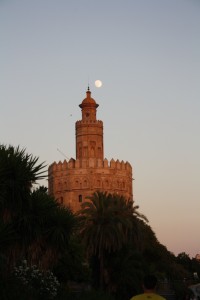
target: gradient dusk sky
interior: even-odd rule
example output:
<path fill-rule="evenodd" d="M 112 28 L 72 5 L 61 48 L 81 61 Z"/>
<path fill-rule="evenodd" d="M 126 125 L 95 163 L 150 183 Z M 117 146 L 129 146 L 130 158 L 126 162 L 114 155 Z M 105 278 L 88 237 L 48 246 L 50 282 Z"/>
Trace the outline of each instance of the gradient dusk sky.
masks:
<path fill-rule="evenodd" d="M 104 121 L 104 155 L 109 160 L 113 158 L 130 162 L 133 167 L 134 185 L 134 200 L 140 211 L 148 217 L 149 223 L 160 242 L 176 255 L 184 251 L 192 257 L 200 252 L 200 240 L 199 236 L 200 222 L 200 0 L 33 0 L 0 0 L 0 142 L 6 144 L 19 145 L 48 164 L 66 159 L 57 149 L 64 153 L 67 158 L 75 157 L 75 122 L 81 118 L 81 112 L 78 106 L 84 99 L 89 80 L 92 96 L 99 105 L 97 119 Z M 103 83 L 102 88 L 96 88 L 94 83 L 99 78 Z"/>

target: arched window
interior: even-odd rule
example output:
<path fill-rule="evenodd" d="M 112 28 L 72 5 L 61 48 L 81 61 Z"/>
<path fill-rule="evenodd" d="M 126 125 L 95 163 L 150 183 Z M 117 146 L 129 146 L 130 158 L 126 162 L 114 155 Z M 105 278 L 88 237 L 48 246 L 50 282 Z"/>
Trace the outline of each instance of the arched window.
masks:
<path fill-rule="evenodd" d="M 79 195 L 78 197 L 79 199 L 80 204 L 82 201 L 82 195 Z"/>
<path fill-rule="evenodd" d="M 84 151 L 83 156 L 86 157 L 88 156 L 88 147 L 84 147 Z"/>
<path fill-rule="evenodd" d="M 91 157 L 94 157 L 95 155 L 95 151 L 94 147 L 91 147 Z"/>

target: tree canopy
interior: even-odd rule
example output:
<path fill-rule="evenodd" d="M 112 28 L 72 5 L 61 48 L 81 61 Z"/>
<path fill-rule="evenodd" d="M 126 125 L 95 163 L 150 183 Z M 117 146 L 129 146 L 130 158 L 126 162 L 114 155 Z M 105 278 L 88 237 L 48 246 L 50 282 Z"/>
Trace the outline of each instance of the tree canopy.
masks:
<path fill-rule="evenodd" d="M 22 267 L 21 262 L 25 261 L 28 270 L 37 270 L 38 274 L 51 274 L 52 270 L 64 286 L 71 281 L 90 284 L 92 288 L 103 289 L 117 300 L 126 299 L 141 291 L 141 281 L 145 273 L 155 273 L 160 280 L 168 279 L 174 283 L 173 287 L 182 296 L 186 282 L 194 282 L 194 273 L 197 280 L 200 276 L 200 263 L 195 259 L 190 259 L 189 255 L 184 252 L 180 253 L 177 257 L 159 242 L 146 217 L 139 210 L 139 206 L 135 204 L 133 200 L 127 199 L 117 194 L 109 194 L 105 192 L 96 192 L 84 202 L 78 214 L 74 214 L 69 207 L 65 207 L 58 203 L 55 198 L 50 196 L 46 187 L 37 185 L 38 181 L 46 177 L 46 163 L 39 163 L 39 158 L 27 153 L 25 149 L 18 147 L 0 145 L 0 299 L 12 299 L 21 292 L 27 300 L 30 295 L 30 290 L 25 293 L 23 285 L 19 288 L 19 282 L 13 281 L 12 274 L 14 269 L 20 271 Z M 106 294 L 96 293 L 97 299 L 106 299 Z M 56 282 L 53 275 L 46 277 Z M 36 292 L 33 299 L 40 299 Z M 25 267 L 24 272 L 27 277 Z M 37 290 L 41 290 L 41 285 Z"/>

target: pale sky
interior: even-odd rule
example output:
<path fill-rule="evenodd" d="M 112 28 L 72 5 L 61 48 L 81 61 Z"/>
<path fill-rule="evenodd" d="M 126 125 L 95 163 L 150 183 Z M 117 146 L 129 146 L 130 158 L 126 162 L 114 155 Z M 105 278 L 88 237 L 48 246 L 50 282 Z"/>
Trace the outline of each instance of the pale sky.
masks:
<path fill-rule="evenodd" d="M 133 168 L 135 204 L 140 206 L 140 212 L 147 216 L 150 224 L 160 242 L 176 255 L 184 251 L 192 257 L 200 252 L 199 230 L 200 226 L 200 107 L 200 0 L 100 0 L 0 0 L 0 142 L 6 144 L 19 145 L 48 164 L 66 159 L 57 149 L 63 152 L 68 158 L 75 157 L 75 122 L 81 118 L 80 104 L 84 98 L 89 80 L 92 96 L 99 105 L 97 119 L 104 121 L 104 156 L 109 160 L 113 158 L 130 162 Z M 93 82 L 99 78 L 103 83 L 102 88 L 96 88 Z"/>

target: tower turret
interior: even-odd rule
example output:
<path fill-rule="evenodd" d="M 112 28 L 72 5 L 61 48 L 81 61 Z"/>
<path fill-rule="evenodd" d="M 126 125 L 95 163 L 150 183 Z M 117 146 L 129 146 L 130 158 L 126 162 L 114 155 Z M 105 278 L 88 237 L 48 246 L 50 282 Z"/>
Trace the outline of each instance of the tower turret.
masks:
<path fill-rule="evenodd" d="M 103 141 L 103 122 L 96 119 L 96 114 L 98 105 L 95 100 L 91 96 L 91 92 L 88 86 L 88 90 L 86 92 L 86 97 L 79 106 L 82 111 L 82 120 L 76 122 L 76 159 L 84 160 L 93 159 L 99 159 L 103 160 L 104 156 Z"/>
<path fill-rule="evenodd" d="M 96 102 L 92 97 L 91 99 L 91 92 L 88 86 L 88 89 L 86 93 L 86 97 L 79 106 L 82 110 L 82 120 L 85 121 L 91 120 L 95 121 L 96 119 L 96 110 L 99 105 Z"/>

